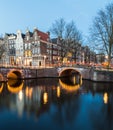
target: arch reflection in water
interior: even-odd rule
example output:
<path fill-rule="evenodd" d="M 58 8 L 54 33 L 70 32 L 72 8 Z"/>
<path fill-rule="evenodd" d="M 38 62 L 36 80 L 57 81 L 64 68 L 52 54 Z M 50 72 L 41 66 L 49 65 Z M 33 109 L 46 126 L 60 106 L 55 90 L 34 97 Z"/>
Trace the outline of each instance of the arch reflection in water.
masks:
<path fill-rule="evenodd" d="M 24 81 L 22 80 L 18 80 L 14 79 L 16 80 L 10 79 L 9 79 L 7 83 L 7 87 L 9 91 L 13 93 L 18 93 L 21 89 L 22 91 L 22 89 L 24 85 Z"/>
<path fill-rule="evenodd" d="M 59 81 L 60 86 L 64 89 L 71 92 L 73 91 L 77 91 L 79 89 L 82 84 L 82 79 L 81 75 L 73 75 L 67 78 L 60 78 Z"/>
<path fill-rule="evenodd" d="M 5 84 L 1 82 L 0 85 L 0 94 L 2 92 L 4 85 Z"/>

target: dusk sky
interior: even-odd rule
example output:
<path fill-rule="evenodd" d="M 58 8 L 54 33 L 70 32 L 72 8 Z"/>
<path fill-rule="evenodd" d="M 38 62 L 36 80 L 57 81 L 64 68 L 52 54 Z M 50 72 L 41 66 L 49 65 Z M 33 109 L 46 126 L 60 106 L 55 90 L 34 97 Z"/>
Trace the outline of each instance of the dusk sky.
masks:
<path fill-rule="evenodd" d="M 84 36 L 88 35 L 89 28 L 92 22 L 94 17 L 96 16 L 99 9 L 101 9 L 105 8 L 106 5 L 112 2 L 113 2 L 113 0 L 0 0 L 0 34 L 9 33 L 16 33 L 16 32 L 19 28 L 24 34 L 27 28 L 31 31 L 33 31 L 34 27 L 36 27 L 40 30 L 44 32 L 47 32 L 50 28 L 54 22 L 60 18 L 64 18 L 64 19 L 66 22 L 67 23 L 72 21 L 72 19 L 75 23 L 78 29 L 82 32 Z"/>

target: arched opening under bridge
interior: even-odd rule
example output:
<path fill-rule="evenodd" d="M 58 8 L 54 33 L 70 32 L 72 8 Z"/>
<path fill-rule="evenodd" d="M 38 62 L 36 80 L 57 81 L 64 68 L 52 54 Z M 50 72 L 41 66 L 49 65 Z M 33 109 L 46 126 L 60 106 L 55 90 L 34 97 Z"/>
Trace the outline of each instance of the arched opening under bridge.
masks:
<path fill-rule="evenodd" d="M 20 70 L 12 69 L 14 70 L 9 71 L 7 75 L 7 78 L 10 79 L 22 79 L 23 78 L 22 73 Z"/>
<path fill-rule="evenodd" d="M 74 68 L 62 68 L 60 72 L 59 73 L 59 77 L 69 77 L 74 75 L 78 75 L 78 76 L 82 77 L 81 73 L 77 70 Z"/>
<path fill-rule="evenodd" d="M 79 88 L 82 84 L 82 76 L 80 72 L 73 68 L 66 68 L 62 69 L 59 73 L 59 78 L 60 76 L 59 82 L 61 86 L 65 89 L 69 91 L 75 91 L 79 89 Z"/>

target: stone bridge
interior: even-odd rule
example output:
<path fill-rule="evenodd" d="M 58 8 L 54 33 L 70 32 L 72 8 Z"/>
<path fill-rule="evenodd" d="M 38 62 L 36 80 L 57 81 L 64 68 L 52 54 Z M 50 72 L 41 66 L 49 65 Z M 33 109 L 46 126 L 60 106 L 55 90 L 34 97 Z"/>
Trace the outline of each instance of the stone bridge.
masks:
<path fill-rule="evenodd" d="M 105 69 L 99 70 L 92 67 L 67 67 L 51 68 L 31 68 L 15 67 L 5 68 L 7 67 L 1 67 L 0 70 L 0 81 L 7 81 L 7 79 L 26 79 L 31 78 L 29 79 L 33 78 L 52 77 L 50 78 L 55 77 L 65 77 L 69 76 L 68 77 L 74 74 L 76 74 L 82 77 L 82 79 L 87 79 L 95 81 L 100 81 L 113 82 L 113 70 L 103 70 Z"/>
<path fill-rule="evenodd" d="M 46 77 L 65 77 L 70 76 L 74 74 L 77 74 L 83 77 L 83 78 L 86 77 L 86 73 L 88 78 L 88 73 L 86 71 L 90 70 L 88 69 L 81 68 L 69 67 L 49 68 L 21 68 L 17 67 L 13 68 L 14 67 L 10 68 L 12 67 L 8 68 L 3 67 L 1 68 L 0 69 L 0 80 L 3 81 L 1 80 L 6 81 L 8 79 L 22 79 L 31 78 Z"/>
<path fill-rule="evenodd" d="M 75 67 L 61 67 L 63 68 L 58 68 L 58 71 L 59 77 L 72 76 L 70 75 L 76 74 L 82 76 L 83 79 L 89 79 L 91 75 L 90 76 L 91 72 L 91 68 Z"/>
<path fill-rule="evenodd" d="M 7 81 L 7 79 L 28 79 L 42 77 L 56 77 L 58 76 L 57 69 L 55 68 L 33 68 L 29 67 L 31 68 L 25 67 L 27 68 L 19 67 L 21 68 L 17 67 L 6 67 L 8 68 L 4 67 L 1 67 L 0 70 L 0 81 Z"/>
<path fill-rule="evenodd" d="M 73 74 L 74 73 L 75 73 L 81 76 L 83 80 L 84 79 L 87 79 L 92 81 L 101 82 L 113 82 L 113 69 L 109 69 L 100 67 L 83 67 L 77 66 L 79 67 L 66 67 L 60 68 L 58 69 L 59 75 L 59 77 L 62 76 L 60 77 L 65 76 L 69 76 Z"/>

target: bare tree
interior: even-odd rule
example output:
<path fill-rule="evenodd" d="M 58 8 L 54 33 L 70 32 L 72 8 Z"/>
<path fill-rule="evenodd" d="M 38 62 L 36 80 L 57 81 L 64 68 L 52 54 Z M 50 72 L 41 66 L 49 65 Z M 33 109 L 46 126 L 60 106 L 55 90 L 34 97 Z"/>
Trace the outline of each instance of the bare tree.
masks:
<path fill-rule="evenodd" d="M 78 30 L 74 22 L 72 21 L 68 23 L 67 24 L 63 18 L 60 19 L 56 20 L 54 24 L 52 24 L 52 26 L 50 30 L 51 33 L 55 36 L 59 38 L 61 45 L 61 53 L 62 51 L 61 55 L 62 59 L 67 56 L 68 53 L 72 53 L 70 54 L 75 55 L 76 52 L 79 51 L 77 47 L 79 46 L 79 44 L 82 40 L 81 41 L 82 37 L 81 32 Z"/>
<path fill-rule="evenodd" d="M 74 22 L 75 21 L 72 21 L 66 25 L 65 32 L 65 38 L 72 40 L 75 40 L 79 42 L 80 40 L 81 42 L 82 36 L 81 38 L 81 33 L 77 28 Z"/>
<path fill-rule="evenodd" d="M 91 37 L 92 39 L 95 43 L 95 47 L 97 47 L 96 49 L 102 50 L 100 51 L 102 52 L 106 52 L 104 53 L 108 55 L 108 66 L 110 65 L 112 53 L 113 41 L 113 3 L 109 3 L 111 4 L 108 4 L 104 10 L 100 10 L 95 18 L 93 22 L 93 26 L 91 28 Z"/>
<path fill-rule="evenodd" d="M 68 52 L 70 52 L 73 56 L 76 62 L 77 54 L 78 56 L 80 51 L 82 40 L 82 34 L 77 28 L 74 22 L 75 21 L 72 21 L 66 25 L 65 33 L 65 37 L 66 45 L 68 48 Z"/>
<path fill-rule="evenodd" d="M 61 18 L 57 20 L 53 23 L 51 29 L 50 27 L 50 32 L 57 37 L 63 38 L 63 37 L 65 30 L 65 25 L 66 23 L 64 19 L 62 18 Z"/>

